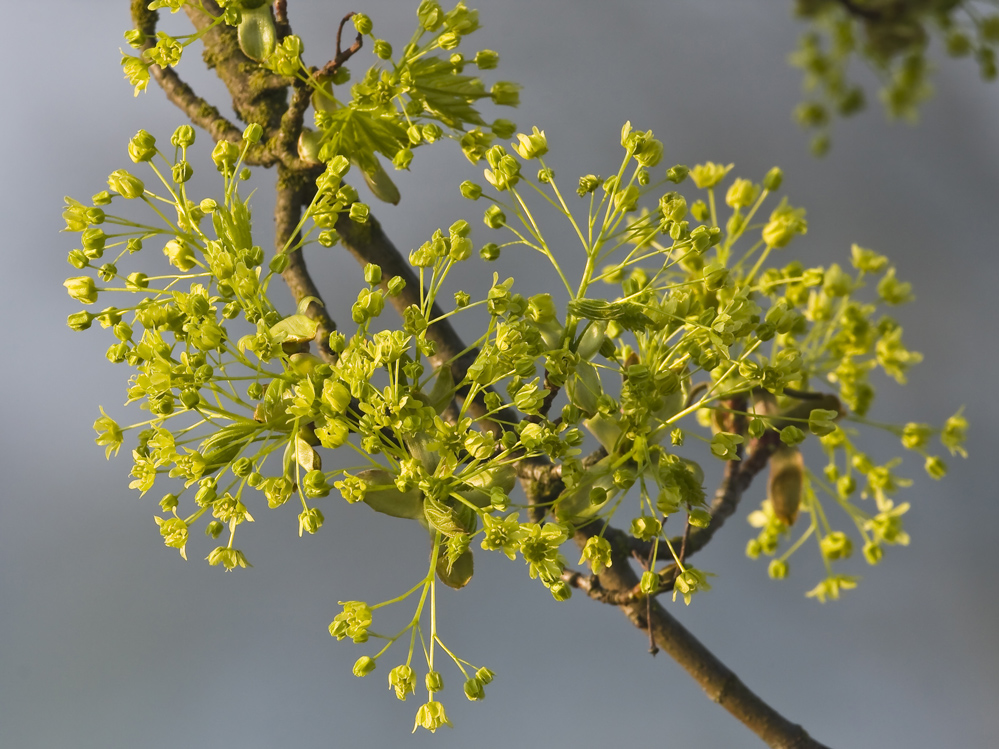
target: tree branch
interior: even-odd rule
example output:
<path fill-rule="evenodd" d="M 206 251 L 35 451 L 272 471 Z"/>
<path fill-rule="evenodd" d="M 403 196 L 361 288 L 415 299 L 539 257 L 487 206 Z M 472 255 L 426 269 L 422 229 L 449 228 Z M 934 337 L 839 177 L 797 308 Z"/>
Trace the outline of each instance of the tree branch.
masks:
<path fill-rule="evenodd" d="M 275 252 L 280 253 L 292 237 L 301 219 L 304 187 L 297 175 L 290 174 L 285 167 L 279 165 L 275 207 Z M 308 297 L 321 298 L 320 292 L 307 270 L 302 249 L 286 253 L 290 262 L 281 275 L 297 303 Z M 306 314 L 318 322 L 319 326 L 315 340 L 321 357 L 328 363 L 335 363 L 336 357 L 329 347 L 329 336 L 337 327 L 324 306 L 313 301 L 307 307 Z"/>
<path fill-rule="evenodd" d="M 239 141 L 242 131 L 221 114 L 218 109 L 196 94 L 190 86 L 180 78 L 174 69 L 152 64 L 150 72 L 164 92 L 168 100 L 177 106 L 191 119 L 192 123 L 207 131 L 215 141 L 224 140 Z M 158 11 L 149 11 L 145 0 L 133 0 L 131 7 L 132 18 L 135 27 L 145 35 L 146 40 L 140 49 L 141 54 L 154 46 L 155 30 L 158 19 Z"/>
<path fill-rule="evenodd" d="M 704 690 L 711 700 L 719 704 L 771 747 L 782 749 L 826 749 L 822 744 L 812 739 L 802 727 L 787 720 L 752 691 L 659 603 L 643 598 L 632 599 L 630 592 L 637 588 L 639 580 L 629 563 L 627 554 L 615 548 L 612 553 L 612 566 L 601 573 L 597 580 L 573 572 L 562 578 L 579 587 L 598 600 L 614 601 L 619 597 L 626 601 L 619 607 L 637 628 L 650 632 L 655 645 L 668 653 Z M 576 533 L 574 540 L 581 548 L 597 528 L 589 526 Z"/>

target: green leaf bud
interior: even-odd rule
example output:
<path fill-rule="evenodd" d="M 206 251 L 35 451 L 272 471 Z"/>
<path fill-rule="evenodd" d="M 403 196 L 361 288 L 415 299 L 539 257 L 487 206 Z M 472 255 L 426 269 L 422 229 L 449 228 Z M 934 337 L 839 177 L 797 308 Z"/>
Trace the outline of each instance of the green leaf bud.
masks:
<path fill-rule="evenodd" d="M 89 264 L 89 260 L 84 252 L 78 248 L 69 252 L 67 258 L 67 262 L 78 269 L 83 269 Z"/>
<path fill-rule="evenodd" d="M 393 49 L 391 43 L 384 39 L 376 39 L 373 45 L 373 53 L 379 58 L 386 61 L 392 57 Z"/>
<path fill-rule="evenodd" d="M 361 656 L 355 663 L 352 670 L 354 675 L 359 678 L 367 675 L 376 669 L 376 662 L 371 656 Z"/>
<path fill-rule="evenodd" d="M 126 243 L 126 248 L 129 254 L 133 254 L 141 250 L 143 245 L 141 239 L 137 238 L 130 238 Z"/>
<path fill-rule="evenodd" d="M 273 55 L 277 49 L 277 31 L 273 15 L 269 4 L 260 3 L 255 7 L 244 2 L 241 8 L 241 15 L 237 29 L 237 40 L 241 51 L 249 58 L 257 62 L 262 62 Z M 281 63 L 285 62 L 285 55 L 281 55 L 281 62 L 274 66 L 279 74 L 290 74 L 282 68 Z"/>
<path fill-rule="evenodd" d="M 318 235 L 317 240 L 321 246 L 328 247 L 334 246 L 338 240 L 337 234 L 331 230 L 324 230 Z"/>
<path fill-rule="evenodd" d="M 128 148 L 128 154 L 133 163 L 146 162 L 151 161 L 156 154 L 155 139 L 151 134 L 144 130 L 140 129 L 134 137 L 129 141 Z"/>
<path fill-rule="evenodd" d="M 175 183 L 180 184 L 188 182 L 193 175 L 193 169 L 186 160 L 181 160 L 172 166 L 171 173 L 172 178 Z"/>
<path fill-rule="evenodd" d="M 354 13 L 351 19 L 358 33 L 362 35 L 366 35 L 371 34 L 373 27 L 373 23 L 370 17 L 362 13 Z"/>
<path fill-rule="evenodd" d="M 778 167 L 772 167 L 763 178 L 763 188 L 771 193 L 777 190 L 781 187 L 783 179 L 783 171 Z"/>
<path fill-rule="evenodd" d="M 94 280 L 86 276 L 81 276 L 68 279 L 63 284 L 72 298 L 85 304 L 94 304 L 97 300 L 98 294 Z"/>
<path fill-rule="evenodd" d="M 144 184 L 141 180 L 124 170 L 115 170 L 108 178 L 108 184 L 111 190 L 119 194 L 126 199 L 133 199 L 141 197 L 144 193 Z"/>
<path fill-rule="evenodd" d="M 171 144 L 176 147 L 187 148 L 191 146 L 195 141 L 195 131 L 193 127 L 185 124 L 178 127 L 171 136 Z"/>

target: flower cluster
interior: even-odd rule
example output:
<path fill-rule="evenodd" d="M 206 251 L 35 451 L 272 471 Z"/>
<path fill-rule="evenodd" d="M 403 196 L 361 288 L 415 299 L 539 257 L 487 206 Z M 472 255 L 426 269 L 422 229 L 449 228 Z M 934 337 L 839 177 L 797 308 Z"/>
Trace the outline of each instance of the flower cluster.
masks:
<path fill-rule="evenodd" d="M 123 427 L 102 410 L 94 425 L 108 458 L 134 433 L 132 487 L 144 494 L 172 478 L 156 519 L 162 541 L 184 557 L 198 523 L 212 540 L 230 534 L 206 559 L 229 570 L 250 564 L 234 543 L 238 528 L 261 510 L 298 502 L 298 536 L 322 532 L 325 502 L 337 501 L 414 522 L 432 549 L 426 573 L 403 595 L 377 604 L 348 600 L 330 625 L 331 637 L 385 646 L 355 662 L 354 675 L 366 677 L 395 642 L 409 637 L 408 657 L 387 676 L 399 700 L 416 692 L 416 637 L 425 656 L 427 697 L 415 722 L 431 731 L 450 723 L 438 698 L 445 681 L 435 661 L 443 651 L 463 675 L 466 698 L 480 701 L 493 673 L 460 658 L 444 645 L 436 618 L 437 585 L 462 588 L 474 578 L 473 548 L 524 560 L 528 573 L 562 602 L 572 594 L 562 546 L 583 526 L 615 521 L 651 550 L 638 592 L 654 597 L 667 577 L 685 602 L 711 585 L 683 555 L 688 533 L 714 524 L 698 459 L 737 462 L 758 451 L 769 458 L 768 497 L 748 519 L 761 532 L 748 546 L 749 556 L 770 555 L 769 575 L 787 577 L 789 557 L 813 535 L 829 575 L 810 595 L 823 601 L 856 584 L 830 566 L 852 556 L 852 536 L 832 523 L 819 496 L 831 498 L 852 522 L 867 562 L 877 563 L 885 546 L 909 543 L 895 495 L 908 482 L 896 474 L 897 460 L 877 465 L 857 445 L 857 426 L 866 425 L 875 394 L 869 375 L 877 368 L 901 383 L 920 355 L 904 346 L 901 325 L 878 310 L 910 301 L 912 290 L 883 255 L 854 246 L 849 269 L 773 263 L 809 230 L 804 210 L 783 198 L 766 213 L 762 205 L 782 186 L 780 169 L 755 180 L 731 176 L 733 164 L 661 165 L 665 147 L 651 132 L 622 127 L 622 166 L 609 177 L 584 174 L 575 193 L 585 209 L 570 206 L 546 162 L 548 136 L 536 127 L 505 146 L 494 141 L 515 136 L 513 124 L 498 120 L 487 131 L 472 103 L 489 95 L 497 104 L 516 104 L 516 85 L 496 83 L 489 94 L 463 67 L 493 68 L 496 54 L 480 51 L 471 62 L 454 50 L 479 21 L 462 3 L 446 14 L 433 0 L 423 0 L 418 11 L 420 29 L 391 72 L 373 67 L 343 104 L 332 93 L 343 79 L 317 80 L 302 63 L 298 38 L 272 39 L 270 5 L 229 2 L 217 22 L 238 25 L 245 54 L 277 75 L 296 76 L 312 87 L 316 132 L 303 134 L 298 155 L 316 167 L 311 201 L 288 241 L 270 254 L 254 242 L 250 207 L 239 191 L 248 158 L 263 141 L 261 125 L 249 125 L 240 142 L 219 141 L 210 157 L 224 184 L 219 196 L 191 197 L 193 128 L 178 127 L 165 154 L 152 135 L 142 130 L 127 145 L 130 161 L 152 171 L 148 183 L 128 170 L 116 170 L 89 203 L 68 200 L 65 228 L 81 237 L 67 259 L 80 273 L 64 283 L 70 296 L 88 307 L 110 297 L 123 303 L 69 316 L 72 329 L 111 328 L 107 360 L 132 368 L 126 396 L 149 416 Z M 354 328 L 328 331 L 314 297 L 303 297 L 291 315 L 279 312 L 269 287 L 307 245 L 331 246 L 346 226 L 369 224 L 369 212 L 348 180 L 359 173 L 378 197 L 396 203 L 399 194 L 379 164 L 379 154 L 405 169 L 416 147 L 445 138 L 444 126 L 473 164 L 483 163 L 486 187 L 466 180 L 459 190 L 468 200 L 485 200 L 484 225 L 507 239 L 480 247 L 483 261 L 514 250 L 536 253 L 549 264 L 567 302 L 559 309 L 554 292 L 525 297 L 497 274 L 477 298 L 459 289 L 448 303 L 443 289 L 454 267 L 474 256 L 473 224 L 461 218 L 410 252 L 411 281 L 368 262 L 351 313 Z M 916 423 L 887 428 L 939 479 L 947 466 L 928 449 L 935 435 L 952 454 L 962 454 L 967 424 L 960 412 L 939 429 Z M 570 223 L 579 240 L 583 271 L 571 280 L 531 209 L 531 193 L 540 194 Z M 484 331 L 465 352 L 439 351 L 439 323 L 475 306 L 489 316 Z M 556 468 L 561 484 L 544 492 L 527 481 L 527 507 L 514 496 L 517 469 L 527 461 Z M 413 619 L 391 636 L 370 630 L 377 608 L 416 598 Z M 597 575 L 614 563 L 611 542 L 589 532 L 580 559 Z M 799 445 L 817 440 L 829 458 L 822 477 L 806 470 Z M 166 67 L 181 51 L 164 36 L 143 59 Z M 122 204 L 145 205 L 154 217 L 147 223 L 110 213 Z M 809 519 L 804 533 L 784 550 L 780 547 L 801 514 Z M 402 310 L 396 325 L 382 318 L 387 300 Z M 358 34 L 372 35 L 372 19 L 355 15 Z M 689 178 L 700 193 L 690 201 L 678 187 Z M 374 38 L 378 58 L 391 58 L 389 43 Z M 348 457 L 325 470 L 331 450 Z M 600 448 L 583 459 L 587 438 Z M 684 542 L 666 532 L 680 524 Z"/>
<path fill-rule="evenodd" d="M 795 117 L 803 127 L 813 130 L 812 150 L 819 155 L 828 150 L 830 121 L 835 116 L 848 117 L 863 109 L 866 99 L 863 88 L 851 79 L 849 71 L 854 56 L 861 56 L 879 72 L 884 83 L 879 95 L 890 117 L 915 120 L 919 105 L 933 92 L 929 77 L 932 67 L 926 58 L 929 39 L 937 37 L 947 55 L 954 58 L 974 58 L 983 80 L 991 81 L 997 78 L 997 49 L 999 45 L 999 16 L 993 7 L 982 8 L 970 0 L 932 0 L 916 3 L 847 3 L 834 0 L 798 0 L 795 12 L 809 23 L 790 59 L 804 74 L 804 88 L 809 98 L 795 110 Z"/>

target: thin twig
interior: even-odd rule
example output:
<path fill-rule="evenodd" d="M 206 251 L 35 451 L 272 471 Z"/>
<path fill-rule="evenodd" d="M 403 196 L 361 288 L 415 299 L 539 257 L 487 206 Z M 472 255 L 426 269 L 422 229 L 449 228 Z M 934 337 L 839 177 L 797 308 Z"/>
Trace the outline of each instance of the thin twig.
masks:
<path fill-rule="evenodd" d="M 344 16 L 340 22 L 338 28 L 336 35 L 335 50 L 335 55 L 333 59 L 326 63 L 317 75 L 321 79 L 330 77 L 352 56 L 362 48 L 363 42 L 363 38 L 362 34 L 358 33 L 353 44 L 346 50 L 342 50 L 341 45 L 341 38 L 343 29 L 346 24 L 356 13 L 352 11 Z"/>

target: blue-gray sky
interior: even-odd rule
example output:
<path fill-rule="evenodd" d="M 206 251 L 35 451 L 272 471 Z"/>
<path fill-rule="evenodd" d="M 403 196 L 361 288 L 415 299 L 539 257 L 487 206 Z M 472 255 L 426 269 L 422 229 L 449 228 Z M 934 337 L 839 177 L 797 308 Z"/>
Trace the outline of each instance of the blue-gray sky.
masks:
<path fill-rule="evenodd" d="M 59 233 L 62 195 L 90 196 L 114 168 L 129 166 L 124 145 L 140 126 L 165 139 L 184 119 L 154 87 L 135 100 L 117 65 L 128 14 L 125 0 L 13 4 L 7 11 L 2 136 L 3 288 L 0 305 L 7 343 L 0 365 L 4 412 L 0 458 L 4 478 L 0 522 L 0 745 L 14 749 L 146 747 L 502 746 L 588 747 L 628 741 L 659 746 L 757 746 L 755 738 L 715 705 L 664 654 L 650 658 L 644 638 L 616 610 L 579 597 L 560 605 L 526 576 L 523 563 L 483 557 L 470 588 L 441 598 L 446 641 L 499 674 L 483 704 L 467 704 L 452 673 L 445 694 L 455 729 L 409 737 L 416 701 L 399 704 L 385 686 L 386 667 L 359 681 L 349 667 L 365 651 L 325 633 L 339 600 L 389 598 L 407 584 L 394 573 L 424 565 L 425 541 L 404 523 L 328 503 L 327 524 L 316 537 L 299 539 L 293 510 L 262 512 L 241 539 L 255 567 L 226 574 L 200 561 L 210 544 L 193 541 L 189 563 L 162 545 L 152 519 L 156 500 L 127 490 L 128 457 L 106 462 L 90 430 L 100 403 L 122 414 L 125 371 L 105 362 L 102 330 L 75 335 L 63 323 L 76 308 L 62 288 L 72 236 Z M 787 195 L 808 208 L 809 234 L 796 244 L 806 266 L 847 260 L 851 242 L 889 254 L 919 300 L 899 313 L 909 344 L 927 357 L 904 389 L 884 383 L 874 419 L 941 421 L 963 403 L 971 421 L 968 461 L 951 460 L 952 475 L 933 483 L 909 460 L 912 546 L 892 552 L 839 602 L 821 605 L 802 596 L 818 579 L 800 573 L 778 584 L 742 555 L 750 530 L 743 518 L 762 496 L 759 485 L 698 563 L 717 574 L 713 589 L 677 615 L 761 696 L 830 746 L 999 746 L 999 610 L 993 548 L 999 517 L 993 460 L 997 450 L 995 282 L 999 275 L 999 89 L 980 82 L 971 64 L 939 61 L 937 88 L 917 127 L 887 124 L 878 108 L 834 129 L 834 148 L 826 160 L 813 160 L 789 113 L 799 97 L 800 76 L 784 62 L 799 30 L 786 3 L 743 0 L 576 2 L 480 2 L 482 28 L 468 43 L 500 51 L 499 77 L 524 84 L 521 108 L 500 114 L 546 130 L 559 175 L 606 172 L 619 160 L 618 132 L 625 119 L 663 139 L 669 163 L 736 162 L 736 173 L 758 177 L 776 163 L 784 168 Z M 458 197 L 456 183 L 480 176 L 456 149 L 442 144 L 397 180 L 404 197 L 398 208 L 376 207 L 387 232 L 406 250 L 462 216 L 476 223 L 479 209 Z M 289 0 L 291 19 L 315 65 L 327 59 L 336 22 L 348 9 L 369 12 L 378 34 L 402 45 L 413 27 L 415 2 L 326 3 Z M 346 319 L 361 272 L 335 249 L 310 259 L 336 318 Z M 525 259 L 505 256 L 497 270 L 515 275 L 526 293 L 542 290 L 547 279 L 528 273 Z M 197 71 L 198 55 L 190 54 L 180 69 L 225 108 L 221 88 Z M 254 202 L 261 245 L 272 225 L 266 178 Z M 891 440 L 871 434 L 872 452 L 887 456 Z"/>

